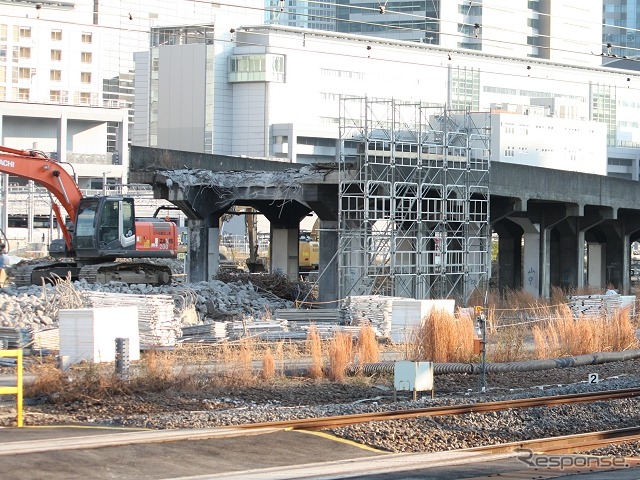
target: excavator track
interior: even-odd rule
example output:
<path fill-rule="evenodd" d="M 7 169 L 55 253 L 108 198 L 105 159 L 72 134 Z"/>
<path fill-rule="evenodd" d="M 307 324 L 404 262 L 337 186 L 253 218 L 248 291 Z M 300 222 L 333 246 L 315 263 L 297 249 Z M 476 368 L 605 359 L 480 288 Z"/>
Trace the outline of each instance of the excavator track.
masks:
<path fill-rule="evenodd" d="M 145 262 L 110 262 L 83 266 L 80 270 L 78 277 L 85 280 L 90 283 L 108 283 L 112 281 L 130 284 L 140 284 L 165 285 L 170 284 L 172 279 L 172 271 L 170 267 L 165 265 L 161 265 Z"/>
<path fill-rule="evenodd" d="M 44 282 L 47 283 L 52 283 L 57 277 L 62 278 L 66 278 L 70 273 L 72 280 L 77 279 L 79 268 L 75 262 L 42 262 L 38 263 L 27 263 L 19 265 L 12 268 L 11 278 L 14 284 L 19 287 L 21 286 L 40 285 Z"/>
<path fill-rule="evenodd" d="M 113 281 L 131 284 L 140 283 L 144 284 L 163 285 L 170 284 L 174 275 L 172 269 L 166 265 L 158 265 L 147 262 L 108 262 L 81 266 L 75 262 L 40 262 L 38 263 L 26 263 L 12 268 L 11 279 L 15 286 L 19 287 L 23 286 L 38 285 L 45 283 L 53 283 L 58 278 L 66 278 L 70 275 L 72 281 L 83 279 L 90 283 L 107 283 Z"/>

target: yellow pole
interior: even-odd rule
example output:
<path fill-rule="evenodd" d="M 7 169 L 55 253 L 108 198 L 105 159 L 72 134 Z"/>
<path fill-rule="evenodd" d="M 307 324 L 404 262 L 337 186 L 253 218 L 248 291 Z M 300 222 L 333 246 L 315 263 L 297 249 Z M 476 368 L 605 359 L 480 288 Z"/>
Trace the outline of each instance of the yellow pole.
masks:
<path fill-rule="evenodd" d="M 16 400 L 17 406 L 17 426 L 22 428 L 23 424 L 23 364 L 23 350 L 19 348 L 17 358 L 17 396 Z"/>
<path fill-rule="evenodd" d="M 0 350 L 0 357 L 16 357 L 17 374 L 16 375 L 16 386 L 0 386 L 0 394 L 16 394 L 17 420 L 17 426 L 22 428 L 23 424 L 23 378 L 23 351 L 20 349 L 16 350 Z"/>

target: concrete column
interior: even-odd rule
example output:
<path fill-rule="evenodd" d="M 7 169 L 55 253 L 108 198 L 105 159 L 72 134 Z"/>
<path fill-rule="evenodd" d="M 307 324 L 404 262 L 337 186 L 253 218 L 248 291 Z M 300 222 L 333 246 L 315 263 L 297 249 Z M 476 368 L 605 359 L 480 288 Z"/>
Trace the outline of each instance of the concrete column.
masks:
<path fill-rule="evenodd" d="M 319 259 L 318 298 L 319 302 L 333 302 L 339 300 L 338 257 L 337 259 L 338 247 L 338 221 L 325 221 L 321 220 L 319 232 Z M 338 308 L 338 303 L 321 303 L 321 306 L 325 306 L 328 308 Z"/>
<path fill-rule="evenodd" d="M 523 290 L 535 296 L 540 296 L 540 273 L 539 269 L 540 253 L 540 233 L 526 232 L 523 235 L 524 244 L 523 257 Z"/>
<path fill-rule="evenodd" d="M 220 257 L 219 250 L 220 240 L 219 242 L 220 234 L 220 230 L 217 226 L 213 228 L 208 228 L 208 237 L 207 260 L 207 265 L 208 279 L 211 279 L 217 275 L 219 268 L 219 261 Z"/>
<path fill-rule="evenodd" d="M 522 247 L 521 249 L 523 231 L 521 227 L 508 220 L 503 220 L 494 224 L 494 230 L 498 236 L 498 290 L 502 293 L 509 289 L 515 290 L 522 288 Z"/>
<path fill-rule="evenodd" d="M 604 245 L 597 243 L 590 243 L 587 245 L 588 257 L 587 286 L 601 289 L 606 286 L 606 268 L 604 250 Z"/>
<path fill-rule="evenodd" d="M 606 272 L 606 283 L 603 287 L 610 283 L 614 285 L 614 288 L 620 290 L 623 283 L 622 279 L 625 274 L 628 275 L 628 270 L 623 272 L 623 250 L 624 250 L 622 238 L 614 234 L 615 235 L 607 235 L 605 246 Z"/>
<path fill-rule="evenodd" d="M 625 234 L 623 238 L 623 242 L 622 263 L 622 282 L 620 286 L 621 290 L 619 292 L 625 295 L 629 295 L 630 291 L 630 268 L 631 250 L 631 234 Z"/>
<path fill-rule="evenodd" d="M 540 295 L 546 299 L 550 299 L 551 287 L 551 237 L 552 227 L 547 228 L 541 228 L 540 247 L 539 267 L 540 277 Z"/>
<path fill-rule="evenodd" d="M 189 238 L 188 263 L 188 274 L 187 281 L 192 282 L 208 281 L 208 259 L 207 248 L 204 247 L 208 245 L 208 230 L 205 226 L 206 222 L 202 219 L 188 219 L 187 223 Z"/>
<path fill-rule="evenodd" d="M 299 227 L 286 229 L 282 228 L 271 228 L 271 257 L 270 272 L 282 274 L 293 280 L 297 280 L 299 272 L 299 246 L 298 242 L 299 238 Z"/>
<path fill-rule="evenodd" d="M 585 284 L 585 257 L 587 253 L 585 247 L 585 230 L 579 230 L 577 234 L 577 288 L 580 289 L 584 288 Z"/>
<path fill-rule="evenodd" d="M 557 258 L 553 263 L 558 266 L 554 281 L 554 285 L 558 285 L 564 289 L 574 288 L 578 286 L 579 266 L 579 261 L 578 257 L 579 251 L 578 245 L 579 232 L 572 228 L 564 228 L 560 229 L 559 248 L 559 254 Z M 567 219 L 570 221 L 573 219 Z"/>
<path fill-rule="evenodd" d="M 526 292 L 537 297 L 541 294 L 540 287 L 540 225 L 532 223 L 529 218 L 521 217 L 514 217 L 508 219 L 522 227 L 523 231 L 522 239 L 523 239 L 522 261 L 521 280 L 522 289 Z"/>

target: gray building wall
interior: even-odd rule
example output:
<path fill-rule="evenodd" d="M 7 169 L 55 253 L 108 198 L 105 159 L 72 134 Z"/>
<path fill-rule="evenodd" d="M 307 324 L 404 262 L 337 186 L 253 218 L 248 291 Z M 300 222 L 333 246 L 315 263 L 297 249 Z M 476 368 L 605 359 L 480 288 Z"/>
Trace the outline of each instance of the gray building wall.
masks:
<path fill-rule="evenodd" d="M 158 147 L 190 151 L 202 151 L 205 130 L 206 78 L 206 54 L 207 46 L 203 44 L 172 46 L 160 49 L 159 55 L 158 110 Z"/>

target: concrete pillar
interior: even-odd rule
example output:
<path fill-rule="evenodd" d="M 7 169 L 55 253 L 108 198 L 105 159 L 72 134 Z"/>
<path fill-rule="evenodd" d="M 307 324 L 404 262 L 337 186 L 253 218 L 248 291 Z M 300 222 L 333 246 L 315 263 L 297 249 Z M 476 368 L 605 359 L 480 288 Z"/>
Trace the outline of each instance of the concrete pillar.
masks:
<path fill-rule="evenodd" d="M 508 219 L 520 226 L 523 230 L 522 239 L 523 244 L 522 253 L 522 271 L 518 270 L 521 275 L 521 280 L 522 290 L 532 295 L 537 296 L 541 295 L 540 286 L 540 225 L 532 223 L 529 218 L 521 217 L 514 217 Z"/>
<path fill-rule="evenodd" d="M 630 272 L 631 268 L 630 264 L 631 256 L 631 234 L 625 234 L 623 238 L 623 246 L 622 259 L 622 281 L 620 287 L 620 293 L 625 295 L 629 295 L 630 291 Z"/>
<path fill-rule="evenodd" d="M 497 270 L 498 282 L 498 290 L 502 293 L 509 289 L 516 290 L 522 288 L 522 241 L 523 229 L 515 223 L 506 219 L 498 222 L 494 226 L 494 230 L 498 236 L 498 266 Z"/>
<path fill-rule="evenodd" d="M 329 308 L 338 308 L 337 303 L 322 303 L 325 302 L 333 302 L 339 299 L 338 258 L 337 259 L 338 245 L 338 222 L 334 221 L 325 221 L 321 220 L 319 232 L 319 246 L 320 250 L 319 254 L 318 287 L 318 298 L 320 305 Z"/>
<path fill-rule="evenodd" d="M 219 260 L 220 256 L 219 251 L 220 240 L 219 242 L 220 232 L 219 227 L 215 227 L 211 228 L 208 228 L 208 236 L 207 259 L 207 265 L 208 279 L 211 279 L 217 275 L 219 268 Z"/>
<path fill-rule="evenodd" d="M 606 285 L 606 267 L 604 249 L 604 245 L 597 243 L 589 243 L 587 246 L 588 255 L 587 276 L 587 283 L 589 287 L 603 289 Z"/>
<path fill-rule="evenodd" d="M 539 270 L 540 274 L 540 295 L 546 299 L 550 299 L 551 289 L 551 239 L 552 227 L 547 228 L 541 228 L 540 245 Z"/>
<path fill-rule="evenodd" d="M 553 284 L 558 285 L 564 289 L 576 288 L 578 284 L 579 268 L 579 264 L 578 253 L 579 255 L 578 240 L 579 236 L 577 231 L 572 228 L 559 229 L 560 235 L 558 244 L 559 250 L 557 260 L 553 261 L 552 266 L 557 265 L 557 270 L 553 276 L 554 280 Z M 553 256 L 554 260 L 557 257 Z M 575 218 L 568 221 L 575 220 Z"/>
<path fill-rule="evenodd" d="M 292 280 L 297 280 L 299 272 L 299 227 L 293 228 L 271 228 L 271 256 L 270 271 L 273 273 L 283 274 Z"/>
<path fill-rule="evenodd" d="M 523 235 L 524 250 L 523 248 L 523 290 L 531 295 L 540 296 L 540 273 L 539 269 L 540 253 L 540 232 L 525 232 Z"/>
<path fill-rule="evenodd" d="M 204 247 L 208 245 L 207 235 L 208 237 L 208 231 L 205 220 L 201 219 L 188 219 L 187 223 L 189 238 L 188 263 L 188 274 L 187 281 L 192 282 L 208 281 L 208 259 L 207 248 Z"/>
<path fill-rule="evenodd" d="M 624 248 L 622 238 L 614 234 L 612 235 L 607 235 L 607 239 L 605 244 L 606 274 L 606 282 L 604 286 L 608 284 L 613 284 L 615 289 L 619 290 L 622 288 L 623 268 L 623 260 L 622 260 Z M 628 276 L 628 269 L 625 273 Z"/>
<path fill-rule="evenodd" d="M 585 246 L 585 230 L 579 230 L 577 236 L 577 288 L 580 289 L 584 288 L 585 284 L 585 257 L 587 253 Z"/>

